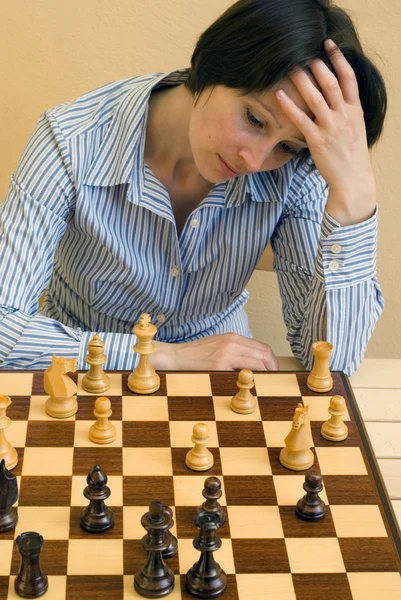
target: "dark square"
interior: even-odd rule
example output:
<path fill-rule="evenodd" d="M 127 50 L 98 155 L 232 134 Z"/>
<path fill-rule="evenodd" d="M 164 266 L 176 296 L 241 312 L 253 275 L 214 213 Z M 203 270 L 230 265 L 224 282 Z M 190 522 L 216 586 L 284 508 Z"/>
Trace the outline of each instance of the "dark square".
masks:
<path fill-rule="evenodd" d="M 188 468 L 185 463 L 185 458 L 190 448 L 172 448 L 172 459 L 173 475 L 191 475 L 205 477 L 222 475 L 222 468 L 219 448 L 213 448 L 208 448 L 214 457 L 214 464 L 211 469 L 204 471 L 195 471 Z"/>
<path fill-rule="evenodd" d="M 68 540 L 44 540 L 44 542 L 40 554 L 40 564 L 43 572 L 49 575 L 67 575 L 68 555 Z M 13 550 L 11 570 L 11 575 L 16 575 L 18 572 L 20 564 L 20 555 L 16 543 L 14 543 Z"/>
<path fill-rule="evenodd" d="M 160 388 L 155 392 L 151 394 L 145 394 L 148 396 L 167 396 L 166 375 L 158 372 L 160 379 Z M 129 376 L 131 372 L 122 372 L 122 395 L 124 396 L 139 395 L 129 389 L 127 381 Z"/>
<path fill-rule="evenodd" d="M 75 421 L 59 421 L 53 420 L 51 421 L 29 421 L 28 423 L 26 439 L 26 447 L 74 447 Z"/>
<path fill-rule="evenodd" d="M 97 396 L 77 396 L 78 406 L 78 411 L 76 414 L 76 420 L 91 420 L 96 421 L 96 417 L 94 416 L 95 404 L 96 399 L 97 401 Z M 110 400 L 112 413 L 110 420 L 122 420 L 122 396 L 105 396 Z"/>
<path fill-rule="evenodd" d="M 346 573 L 331 573 L 329 574 L 293 574 L 292 577 L 297 600 L 322 600 L 326 599 L 345 600 L 352 600 L 353 598 Z"/>
<path fill-rule="evenodd" d="M 48 395 L 44 388 L 44 370 L 39 372 L 34 372 L 33 376 L 32 395 Z M 78 378 L 78 372 L 73 373 L 68 373 L 68 377 L 72 380 L 77 384 Z"/>
<path fill-rule="evenodd" d="M 194 538 L 199 532 L 193 521 L 196 514 L 197 507 L 186 507 L 176 506 L 175 509 L 176 516 L 177 536 L 179 538 Z M 218 537 L 223 538 L 230 538 L 230 532 L 228 514 L 225 506 L 223 507 L 225 514 L 225 522 L 218 530 Z"/>
<path fill-rule="evenodd" d="M 235 575 L 229 574 L 227 577 L 227 585 L 223 593 L 220 597 L 224 600 L 240 600 L 239 597 L 236 579 Z M 181 600 L 193 600 L 194 596 L 188 593 L 185 586 L 186 576 L 185 574 L 180 575 L 181 589 Z"/>
<path fill-rule="evenodd" d="M 272 476 L 224 476 L 224 485 L 227 505 L 277 505 L 277 499 Z"/>
<path fill-rule="evenodd" d="M 93 576 L 67 576 L 66 600 L 123 600 L 123 575 L 105 575 L 103 576 L 95 575 Z"/>
<path fill-rule="evenodd" d="M 178 397 L 168 396 L 168 402 L 169 420 L 190 421 L 195 421 L 199 422 L 204 421 L 214 421 L 215 419 L 214 405 L 211 397 Z"/>
<path fill-rule="evenodd" d="M 289 538 L 293 537 L 298 538 L 325 537 L 337 537 L 335 528 L 330 510 L 330 507 L 326 506 L 326 514 L 321 520 L 313 522 L 301 520 L 296 514 L 296 506 L 279 506 L 279 510 L 285 538 Z"/>
<path fill-rule="evenodd" d="M 339 542 L 345 565 L 347 572 L 383 572 L 398 571 L 398 566 L 393 545 L 390 538 L 339 538 Z"/>
<path fill-rule="evenodd" d="M 92 470 L 95 465 L 100 465 L 107 475 L 122 475 L 122 471 L 123 467 L 122 462 L 122 448 L 105 448 L 100 446 L 95 448 L 89 447 L 74 447 L 73 471 L 73 475 L 86 475 Z"/>
<path fill-rule="evenodd" d="M 377 504 L 378 502 L 375 491 L 368 475 L 324 475 L 323 482 L 329 503 L 333 505 L 350 505 L 354 504 L 359 505 Z"/>
<path fill-rule="evenodd" d="M 247 574 L 256 573 L 290 573 L 290 567 L 284 539 L 275 539 L 232 539 L 232 544 L 236 573 L 243 573 Z"/>
<path fill-rule="evenodd" d="M 124 550 L 124 575 L 134 575 L 146 563 L 148 556 L 147 552 L 143 549 L 141 540 L 124 540 L 123 544 Z M 178 553 L 173 557 L 166 560 L 166 564 L 175 574 L 179 574 L 179 568 Z M 144 535 L 147 533 L 144 529 Z"/>
<path fill-rule="evenodd" d="M 7 415 L 12 421 L 19 420 L 28 420 L 30 404 L 30 396 L 14 396 L 10 399 L 13 400 L 7 410 Z"/>
<path fill-rule="evenodd" d="M 267 421 L 287 421 L 292 422 L 294 415 L 295 409 L 302 400 L 300 396 L 294 397 L 258 397 L 258 399 L 262 420 Z"/>
<path fill-rule="evenodd" d="M 70 506 L 71 496 L 71 489 L 72 481 L 71 477 L 65 476 L 22 476 L 19 494 L 19 506 Z"/>
<path fill-rule="evenodd" d="M 282 448 L 277 448 L 269 447 L 268 451 L 270 463 L 273 475 L 289 475 L 294 474 L 298 475 L 305 474 L 308 470 L 302 471 L 296 471 L 288 469 L 281 464 L 279 458 L 280 453 Z M 315 456 L 314 464 L 309 469 L 315 469 L 320 470 L 318 461 L 314 449 L 311 449 Z M 302 496 L 302 489 L 301 494 Z"/>
<path fill-rule="evenodd" d="M 0 576 L 0 599 L 2 599 L 6 600 L 8 595 L 9 583 L 9 577 L 7 576 Z"/>
<path fill-rule="evenodd" d="M 113 511 L 114 519 L 114 526 L 108 530 L 102 533 L 92 533 L 87 531 L 80 527 L 80 516 L 85 507 L 71 507 L 70 514 L 70 521 L 69 538 L 72 539 L 121 539 L 123 536 L 123 507 L 114 507 L 107 502 L 107 506 Z"/>
<path fill-rule="evenodd" d="M 25 448 L 14 448 L 17 452 L 18 456 L 18 461 L 17 465 L 13 468 L 11 472 L 15 475 L 17 476 L 22 474 L 23 463 L 24 453 Z"/>
<path fill-rule="evenodd" d="M 301 395 L 304 396 L 326 396 L 330 397 L 336 395 L 341 395 L 347 399 L 345 388 L 343 384 L 340 372 L 331 372 L 332 377 L 333 381 L 333 388 L 327 392 L 323 393 L 319 392 L 314 392 L 307 387 L 306 382 L 310 372 L 297 372 L 296 375 Z"/>
<path fill-rule="evenodd" d="M 166 421 L 123 421 L 123 447 L 170 447 L 170 436 L 169 423 Z"/>
<path fill-rule="evenodd" d="M 346 424 L 348 428 L 348 436 L 345 440 L 333 442 L 326 439 L 321 435 L 321 428 L 324 422 L 315 421 L 311 421 L 312 435 L 315 447 L 327 447 L 335 445 L 335 447 L 359 447 L 361 444 L 358 431 L 354 422 L 347 421 Z"/>
<path fill-rule="evenodd" d="M 210 374 L 210 379 L 212 394 L 214 396 L 226 396 L 231 397 L 235 395 L 239 390 L 237 385 L 238 377 L 238 372 L 215 372 Z"/>
<path fill-rule="evenodd" d="M 147 476 L 123 476 L 123 502 L 124 506 L 148 506 L 151 500 L 157 499 L 169 506 L 174 506 L 174 495 L 173 476 L 161 476 L 157 477 Z"/>
<path fill-rule="evenodd" d="M 266 442 L 262 422 L 258 421 L 249 422 L 243 421 L 234 422 L 228 421 L 217 421 L 216 423 L 219 442 L 219 447 L 266 447 Z"/>

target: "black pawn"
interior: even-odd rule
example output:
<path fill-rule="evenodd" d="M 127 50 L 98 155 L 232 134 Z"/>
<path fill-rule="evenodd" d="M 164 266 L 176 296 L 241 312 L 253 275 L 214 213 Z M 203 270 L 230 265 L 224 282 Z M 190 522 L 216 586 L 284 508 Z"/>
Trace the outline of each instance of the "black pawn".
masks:
<path fill-rule="evenodd" d="M 147 530 L 149 539 L 146 549 L 148 552 L 148 559 L 144 566 L 134 576 L 134 585 L 135 589 L 140 595 L 151 598 L 160 598 L 168 594 L 173 590 L 175 581 L 173 572 L 164 562 L 162 553 L 168 547 L 169 542 L 166 538 L 166 534 L 172 525 L 171 511 L 166 511 L 166 507 L 160 502 L 156 500 L 150 503 L 149 512 L 145 513 L 141 520 L 142 526 Z"/>
<path fill-rule="evenodd" d="M 162 552 L 163 559 L 174 557 L 177 552 L 178 548 L 178 544 L 177 539 L 171 532 L 167 530 L 165 536 L 165 541 L 169 544 Z M 159 506 L 155 503 L 151 503 L 150 508 L 150 512 L 151 514 L 149 518 L 150 521 L 155 520 L 155 522 L 159 522 Z M 142 539 L 142 545 L 145 550 L 149 552 L 149 545 L 153 542 L 148 532 Z M 163 505 L 165 510 L 168 514 L 170 518 L 170 525 L 169 530 L 174 524 L 173 517 L 173 513 L 170 507 Z"/>
<path fill-rule="evenodd" d="M 221 595 L 225 590 L 227 583 L 227 578 L 226 574 L 214 558 L 213 553 L 220 548 L 222 543 L 216 532 L 221 523 L 218 513 L 202 512 L 196 515 L 195 520 L 195 524 L 200 530 L 199 535 L 195 537 L 193 544 L 195 548 L 201 552 L 200 558 L 186 574 L 186 589 L 192 595 L 199 598 L 215 598 Z"/>
<path fill-rule="evenodd" d="M 326 506 L 323 500 L 317 495 L 323 490 L 322 477 L 318 470 L 310 470 L 305 475 L 305 483 L 302 485 L 307 494 L 297 502 L 296 513 L 299 518 L 308 521 L 317 521 L 323 518 L 326 512 Z"/>
<path fill-rule="evenodd" d="M 204 512 L 214 512 L 218 514 L 220 518 L 220 525 L 223 525 L 225 521 L 225 512 L 223 508 L 218 501 L 222 497 L 221 485 L 221 481 L 216 477 L 208 477 L 204 483 L 204 488 L 202 494 L 206 500 L 201 506 L 197 508 L 197 514 Z"/>
<path fill-rule="evenodd" d="M 5 459 L 2 459 L 0 463 L 0 533 L 8 531 L 14 528 L 18 520 L 18 514 L 17 509 L 12 505 L 18 500 L 18 488 L 16 476 L 5 467 Z"/>
<path fill-rule="evenodd" d="M 42 596 L 48 590 L 48 581 L 47 577 L 41 570 L 39 562 L 39 557 L 43 542 L 43 538 L 40 534 L 33 532 L 25 532 L 17 537 L 16 542 L 21 558 L 19 571 L 14 583 L 15 592 L 20 596 L 24 598 L 36 598 Z"/>
<path fill-rule="evenodd" d="M 105 504 L 105 500 L 110 496 L 111 492 L 107 485 L 107 476 L 100 466 L 96 465 L 89 473 L 87 477 L 88 486 L 84 490 L 84 495 L 90 502 L 88 506 L 82 512 L 80 516 L 80 526 L 85 530 L 92 533 L 99 533 L 104 532 L 111 528 L 114 524 L 114 517 L 113 513 Z"/>

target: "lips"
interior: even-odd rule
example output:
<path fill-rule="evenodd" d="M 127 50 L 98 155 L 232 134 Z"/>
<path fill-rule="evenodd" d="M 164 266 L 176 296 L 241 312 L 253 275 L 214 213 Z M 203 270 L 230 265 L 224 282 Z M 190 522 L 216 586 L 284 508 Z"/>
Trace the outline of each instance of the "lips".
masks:
<path fill-rule="evenodd" d="M 229 170 L 230 171 L 236 176 L 238 176 L 242 174 L 242 173 L 238 171 L 232 167 L 219 155 L 218 155 L 220 159 L 223 163 Z"/>

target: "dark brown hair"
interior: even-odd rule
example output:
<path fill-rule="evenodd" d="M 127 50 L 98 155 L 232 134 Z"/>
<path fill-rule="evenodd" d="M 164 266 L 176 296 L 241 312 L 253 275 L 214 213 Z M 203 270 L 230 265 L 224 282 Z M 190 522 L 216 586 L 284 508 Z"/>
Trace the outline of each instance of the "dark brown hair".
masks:
<path fill-rule="evenodd" d="M 328 0 L 239 0 L 228 9 L 209 27 L 200 35 L 192 56 L 186 88 L 194 94 L 200 93 L 209 86 L 220 85 L 235 89 L 242 95 L 270 90 L 297 67 L 306 68 L 313 59 L 320 58 L 335 73 L 323 45 L 325 39 L 331 38 L 339 47 L 355 72 L 359 88 L 359 93 L 365 121 L 368 147 L 372 147 L 380 138 L 387 109 L 387 95 L 384 80 L 378 69 L 364 53 L 351 17 L 343 10 Z M 310 157 L 309 149 L 304 149 L 305 158 Z"/>

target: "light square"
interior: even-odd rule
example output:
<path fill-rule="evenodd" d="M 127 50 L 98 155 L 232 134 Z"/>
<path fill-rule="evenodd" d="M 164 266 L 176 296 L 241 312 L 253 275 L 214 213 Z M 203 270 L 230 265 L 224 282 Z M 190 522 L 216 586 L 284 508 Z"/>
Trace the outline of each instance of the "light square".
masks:
<path fill-rule="evenodd" d="M 143 596 L 137 593 L 134 587 L 133 578 L 133 573 L 129 575 L 124 575 L 124 593 L 123 600 L 130 600 L 135 599 L 142 600 Z M 180 575 L 175 575 L 175 585 L 172 592 L 168 596 L 168 600 L 182 600 L 180 580 Z"/>
<path fill-rule="evenodd" d="M 283 538 L 284 534 L 281 522 L 278 506 L 227 506 L 229 518 L 231 537 L 244 539 L 253 538 Z"/>
<path fill-rule="evenodd" d="M 144 448 L 123 448 L 123 472 L 125 476 L 133 476 L 137 475 L 144 476 L 163 476 L 172 475 L 172 461 L 171 448 L 159 448 L 148 447 Z"/>
<path fill-rule="evenodd" d="M 31 397 L 28 419 L 34 421 L 52 421 L 56 422 L 60 420 L 52 417 L 48 415 L 45 411 L 45 403 L 49 396 L 45 395 L 39 395 Z M 62 420 L 63 421 L 75 421 L 75 415 Z"/>
<path fill-rule="evenodd" d="M 220 455 L 223 475 L 255 475 L 260 476 L 272 474 L 267 448 L 258 447 L 254 448 L 244 448 L 220 448 Z"/>
<path fill-rule="evenodd" d="M 304 405 L 310 405 L 308 410 L 311 421 L 325 421 L 329 419 L 331 415 L 328 410 L 330 403 L 330 396 L 303 396 L 302 399 Z M 342 418 L 345 421 L 350 421 L 350 418 L 347 407 L 346 411 Z"/>
<path fill-rule="evenodd" d="M 180 448 L 193 448 L 194 444 L 191 440 L 193 433 L 193 429 L 196 424 L 200 422 L 204 423 L 208 426 L 209 432 L 209 440 L 206 447 L 219 447 L 216 423 L 215 421 L 169 421 L 171 447 Z"/>
<path fill-rule="evenodd" d="M 331 505 L 331 512 L 336 531 L 338 537 L 387 537 L 387 533 L 381 516 L 379 507 L 376 505 Z"/>
<path fill-rule="evenodd" d="M 49 447 L 26 447 L 24 453 L 24 458 L 22 472 L 23 475 L 34 475 L 49 476 L 54 475 L 67 476 L 72 475 L 73 459 L 73 448 Z"/>
<path fill-rule="evenodd" d="M 26 531 L 39 531 L 45 540 L 65 540 L 69 538 L 70 507 L 27 507 L 19 506 L 18 511 L 18 521 L 16 527 L 15 537 Z"/>
<path fill-rule="evenodd" d="M 116 430 L 116 438 L 113 442 L 106 444 L 97 444 L 93 442 L 89 439 L 89 430 L 92 425 L 97 421 L 94 419 L 90 421 L 79 420 L 75 422 L 74 444 L 75 447 L 97 447 L 102 446 L 106 448 L 109 447 L 122 447 L 122 421 L 110 421 L 114 426 Z"/>
<path fill-rule="evenodd" d="M 340 546 L 337 538 L 286 538 L 285 540 L 291 571 L 293 573 L 343 573 L 346 571 L 341 552 Z"/>
<path fill-rule="evenodd" d="M 316 447 L 316 451 L 322 475 L 366 475 L 367 472 L 361 451 L 358 447 Z"/>
<path fill-rule="evenodd" d="M 263 421 L 263 426 L 266 442 L 267 447 L 284 447 L 284 440 L 291 430 L 292 426 L 292 421 Z"/>
<path fill-rule="evenodd" d="M 159 396 L 123 396 L 122 401 L 122 416 L 124 421 L 168 421 L 169 418 L 167 397 Z"/>
<path fill-rule="evenodd" d="M 230 405 L 232 397 L 230 396 L 214 396 L 213 399 L 215 414 L 216 421 L 260 421 L 261 419 L 260 409 L 258 403 L 256 405 L 255 412 L 248 414 L 241 414 L 234 412 L 236 411 L 231 410 Z M 255 398 L 257 402 L 257 398 L 255 397 Z"/>
<path fill-rule="evenodd" d="M 141 520 L 142 516 L 149 511 L 149 506 L 123 506 L 123 539 L 133 539 L 140 540 L 146 534 L 146 530 L 142 527 Z M 175 511 L 175 507 L 170 507 L 173 512 L 173 517 L 174 523 L 173 527 L 169 530 L 173 535 L 177 536 L 176 522 Z"/>
<path fill-rule="evenodd" d="M 17 396 L 30 396 L 32 392 L 33 377 L 33 373 L 19 373 L 0 373 L 0 385 L 1 393 L 10 397 Z"/>
<path fill-rule="evenodd" d="M 69 540 L 68 561 L 68 575 L 123 575 L 123 539 L 105 539 L 89 540 L 81 539 L 75 540 Z"/>
<path fill-rule="evenodd" d="M 48 590 L 46 594 L 50 599 L 49 593 L 51 593 L 51 600 L 65 600 L 66 594 L 67 576 L 48 576 Z M 15 576 L 11 576 L 10 578 L 8 595 L 7 596 L 7 600 L 20 600 L 21 596 L 17 595 L 15 591 L 14 586 Z"/>
<path fill-rule="evenodd" d="M 236 577 L 239 596 L 241 600 L 296 600 L 296 598 L 291 574 L 279 573 L 275 574 L 237 574 Z"/>
<path fill-rule="evenodd" d="M 212 396 L 210 378 L 208 374 L 198 373 L 200 374 L 166 374 L 167 396 Z"/>
<path fill-rule="evenodd" d="M 200 552 L 193 547 L 192 539 L 179 538 L 178 542 L 179 546 L 179 572 L 182 574 L 186 574 L 189 569 L 199 560 Z M 235 569 L 231 539 L 222 538 L 222 546 L 214 556 L 216 562 L 222 566 L 227 574 L 235 574 Z"/>
<path fill-rule="evenodd" d="M 291 396 L 289 397 L 301 396 L 299 385 L 295 374 L 286 374 L 264 373 L 255 373 L 254 377 L 256 392 L 258 397 L 264 397 L 268 396 L 273 397 L 278 397 Z"/>
<path fill-rule="evenodd" d="M 27 421 L 23 421 L 13 420 L 9 428 L 5 432 L 6 438 L 11 445 L 15 448 L 25 447 L 26 437 L 28 423 Z"/>
<path fill-rule="evenodd" d="M 87 506 L 89 501 L 85 497 L 83 492 L 87 485 L 86 476 L 82 475 L 83 476 L 72 476 L 71 506 L 80 506 L 82 507 Z M 107 486 L 110 488 L 111 494 L 106 503 L 110 507 L 123 505 L 123 480 L 122 476 L 108 476 Z"/>
<path fill-rule="evenodd" d="M 356 573 L 349 573 L 347 574 L 352 594 L 353 600 L 377 600 L 380 598 L 387 600 L 399 600 L 401 597 L 401 578 L 398 572 L 360 572 Z"/>
<path fill-rule="evenodd" d="M 204 482 L 207 475 L 205 473 L 205 478 L 201 477 L 185 476 L 174 476 L 173 478 L 175 505 L 178 506 L 197 506 L 203 503 L 204 501 L 202 494 L 204 487 Z M 220 476 L 219 478 L 222 484 L 222 495 L 219 500 L 219 504 L 226 505 L 226 499 L 224 487 L 224 479 Z"/>
<path fill-rule="evenodd" d="M 13 549 L 13 540 L 0 540 L 0 554 L 1 558 L 0 563 L 0 576 L 8 576 L 10 573 L 11 562 Z"/>
<path fill-rule="evenodd" d="M 297 475 L 279 475 L 277 476 L 273 475 L 273 480 L 277 498 L 278 505 L 285 506 L 296 506 L 297 503 L 306 493 L 303 488 L 303 484 L 305 483 L 305 475 Z M 328 505 L 328 500 L 325 488 L 319 493 L 319 497 Z"/>
<path fill-rule="evenodd" d="M 85 373 L 78 374 L 78 388 L 77 395 L 98 396 L 98 397 L 103 396 L 109 397 L 110 396 L 122 396 L 122 375 L 119 373 L 112 373 L 108 372 L 107 374 L 110 380 L 110 386 L 108 390 L 102 394 L 97 393 L 93 394 L 82 389 L 82 380 L 85 374 Z"/>

